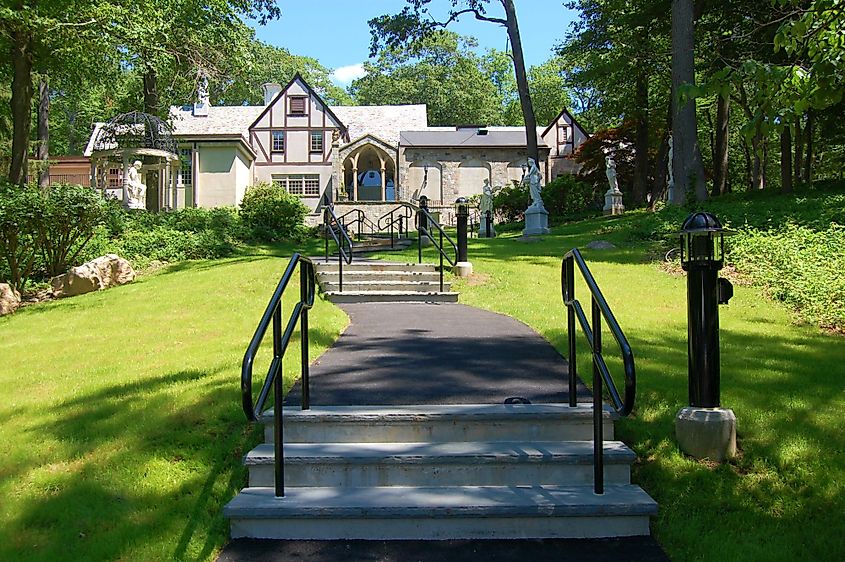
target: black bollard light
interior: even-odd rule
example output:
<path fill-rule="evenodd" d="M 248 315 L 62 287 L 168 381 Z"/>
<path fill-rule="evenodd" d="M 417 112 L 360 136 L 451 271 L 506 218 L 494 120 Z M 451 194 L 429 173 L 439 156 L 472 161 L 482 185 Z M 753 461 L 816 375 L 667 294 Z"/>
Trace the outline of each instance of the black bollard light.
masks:
<path fill-rule="evenodd" d="M 698 212 L 686 217 L 680 233 L 682 268 L 687 271 L 688 303 L 688 362 L 689 406 L 699 408 L 720 408 L 720 365 L 718 304 L 727 304 L 734 292 L 729 281 L 717 276 L 724 263 L 724 236 L 732 234 L 723 228 L 719 220 L 710 213 Z"/>
<path fill-rule="evenodd" d="M 467 237 L 468 231 L 467 229 L 469 213 L 469 204 L 466 198 L 460 196 L 455 202 L 455 209 L 457 220 L 457 236 L 458 262 L 467 262 Z"/>
<path fill-rule="evenodd" d="M 488 210 L 485 214 L 486 226 L 486 237 L 490 238 L 494 237 L 493 225 L 492 212 Z"/>

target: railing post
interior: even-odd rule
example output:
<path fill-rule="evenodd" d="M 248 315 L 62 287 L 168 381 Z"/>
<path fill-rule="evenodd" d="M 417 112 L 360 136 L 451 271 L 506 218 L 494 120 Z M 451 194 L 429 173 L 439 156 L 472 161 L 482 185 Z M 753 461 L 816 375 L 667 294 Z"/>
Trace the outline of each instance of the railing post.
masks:
<path fill-rule="evenodd" d="M 443 270 L 444 270 L 443 261 L 443 233 L 442 229 L 439 229 L 439 242 L 440 246 L 439 257 L 440 255 L 439 264 L 440 274 L 439 283 L 440 281 L 439 289 L 442 294 L 443 291 L 444 282 L 443 279 L 444 275 Z"/>
<path fill-rule="evenodd" d="M 328 236 L 329 238 L 329 233 L 328 229 L 331 227 L 330 222 L 328 219 L 329 212 L 327 207 L 325 207 L 323 212 L 324 218 L 324 225 L 325 247 L 325 257 L 324 262 L 328 264 L 329 252 L 329 243 Z"/>
<path fill-rule="evenodd" d="M 603 495 L 603 428 L 602 381 L 597 358 L 601 353 L 602 349 L 601 332 L 601 311 L 597 300 L 593 295 L 592 302 L 592 324 L 593 344 L 592 348 L 593 368 L 593 390 L 594 454 L 594 493 Z"/>
<path fill-rule="evenodd" d="M 283 448 L 282 413 L 283 393 L 283 360 L 281 351 L 282 337 L 282 301 L 281 298 L 273 314 L 273 342 L 274 356 L 277 360 L 278 367 L 275 374 L 274 387 L 274 439 L 275 461 L 275 497 L 284 497 L 284 471 Z"/>
<path fill-rule="evenodd" d="M 393 215 L 391 212 L 390 217 L 390 231 L 391 249 L 395 248 L 394 247 L 394 228 L 393 219 Z"/>
<path fill-rule="evenodd" d="M 569 407 L 577 407 L 577 362 L 576 339 L 576 320 L 574 306 L 569 304 L 575 300 L 574 265 L 574 258 L 570 257 L 565 260 L 565 277 L 564 281 L 567 303 L 568 348 L 569 368 Z M 488 219 L 488 229 L 490 224 Z"/>
<path fill-rule="evenodd" d="M 310 409 L 310 383 L 309 360 L 309 340 L 308 307 L 304 306 L 310 301 L 311 295 L 311 286 L 310 281 L 313 275 L 312 267 L 311 263 L 300 261 L 300 300 L 303 305 L 301 313 L 301 409 L 306 410 Z"/>

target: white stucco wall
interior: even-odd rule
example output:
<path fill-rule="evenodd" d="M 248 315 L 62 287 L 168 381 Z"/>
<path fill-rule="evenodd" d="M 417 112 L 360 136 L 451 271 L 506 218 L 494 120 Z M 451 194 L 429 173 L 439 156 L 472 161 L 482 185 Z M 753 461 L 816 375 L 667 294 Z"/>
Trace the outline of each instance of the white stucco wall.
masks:
<path fill-rule="evenodd" d="M 197 172 L 195 176 L 196 188 L 196 207 L 234 206 L 239 204 L 247 187 L 252 183 L 251 179 L 250 162 L 236 144 L 209 144 L 197 143 Z"/>

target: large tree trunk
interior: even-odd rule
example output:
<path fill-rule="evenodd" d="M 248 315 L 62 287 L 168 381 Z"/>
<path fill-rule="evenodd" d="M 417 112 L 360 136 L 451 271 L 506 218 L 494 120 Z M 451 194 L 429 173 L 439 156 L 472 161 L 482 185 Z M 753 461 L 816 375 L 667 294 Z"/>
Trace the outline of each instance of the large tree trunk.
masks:
<path fill-rule="evenodd" d="M 715 129 L 715 137 L 713 161 L 714 177 L 712 195 L 719 195 L 727 193 L 728 159 L 729 126 L 730 110 L 730 98 L 727 96 L 719 96 L 717 103 L 717 113 Z"/>
<path fill-rule="evenodd" d="M 144 112 L 153 115 L 158 115 L 159 107 L 159 97 L 157 89 L 157 74 L 154 68 L 150 66 L 147 66 L 143 75 L 143 94 Z"/>
<path fill-rule="evenodd" d="M 801 116 L 795 118 L 794 125 L 795 129 L 793 137 L 795 146 L 794 149 L 794 154 L 793 175 L 794 185 L 799 185 L 802 181 L 803 146 L 803 140 L 801 121 Z"/>
<path fill-rule="evenodd" d="M 49 86 L 47 75 L 42 74 L 39 81 L 39 96 L 37 126 L 37 158 L 40 162 L 39 179 L 39 185 L 44 188 L 50 185 L 49 161 L 49 113 L 50 109 Z"/>
<path fill-rule="evenodd" d="M 742 142 L 743 153 L 745 158 L 745 167 L 746 185 L 749 190 L 753 189 L 754 182 L 752 170 L 752 161 L 747 139 Z"/>
<path fill-rule="evenodd" d="M 804 163 L 803 181 L 809 185 L 812 181 L 812 167 L 814 155 L 813 152 L 813 138 L 815 125 L 814 124 L 814 112 L 810 109 L 807 114 L 807 121 L 805 129 L 806 139 L 806 151 Z"/>
<path fill-rule="evenodd" d="M 636 121 L 635 144 L 635 155 L 632 199 L 636 205 L 642 205 L 645 199 L 648 181 L 648 165 L 649 161 L 648 154 L 649 145 L 648 94 L 648 77 L 642 67 L 636 76 Z"/>
<path fill-rule="evenodd" d="M 529 89 L 522 47 L 515 8 L 513 0 L 501 0 L 505 9 L 508 35 L 511 43 L 516 82 L 525 124 L 528 155 L 539 164 L 539 157 L 536 121 Z"/>
<path fill-rule="evenodd" d="M 31 125 L 31 107 L 33 94 L 32 71 L 33 61 L 32 46 L 32 38 L 27 31 L 16 30 L 11 33 L 12 44 L 11 53 L 13 72 L 11 99 L 10 103 L 13 125 L 11 155 L 9 173 L 9 182 L 14 185 L 23 185 L 27 179 L 27 166 Z"/>
<path fill-rule="evenodd" d="M 792 143 L 790 125 L 785 125 L 780 137 L 781 145 L 781 193 L 790 193 L 793 189 L 792 182 L 793 178 L 792 173 Z"/>
<path fill-rule="evenodd" d="M 693 0 L 672 0 L 672 92 L 673 114 L 673 164 L 675 188 L 670 195 L 670 202 L 681 206 L 685 203 L 688 191 L 694 191 L 695 198 L 700 201 L 706 199 L 707 193 L 701 159 L 697 144 L 697 120 L 694 99 L 681 103 L 680 94 L 683 85 L 695 85 L 694 63 Z"/>
<path fill-rule="evenodd" d="M 755 133 L 751 140 L 752 146 L 751 187 L 754 190 L 760 190 L 764 188 L 762 169 L 762 161 L 761 157 L 762 147 L 762 136 L 760 124 L 758 123 L 755 129 Z"/>

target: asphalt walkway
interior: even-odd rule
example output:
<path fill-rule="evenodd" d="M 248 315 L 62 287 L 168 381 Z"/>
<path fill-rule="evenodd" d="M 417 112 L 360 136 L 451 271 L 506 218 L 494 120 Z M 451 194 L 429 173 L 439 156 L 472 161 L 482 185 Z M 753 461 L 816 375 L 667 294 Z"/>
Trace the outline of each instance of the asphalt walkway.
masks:
<path fill-rule="evenodd" d="M 311 405 L 356 405 L 499 403 L 510 397 L 522 397 L 536 403 L 568 401 L 567 362 L 548 342 L 526 325 L 506 316 L 459 304 L 393 303 L 340 304 L 352 321 L 340 338 L 311 368 Z M 641 562 L 665 562 L 669 559 L 651 536 L 618 539 L 558 540 L 343 541 L 286 541 L 237 539 L 227 545 L 218 560 L 222 562 L 240 562 L 306 560 L 313 562 L 377 561 L 382 562 L 470 562 L 476 560 L 495 562 L 530 560 L 544 561 Z M 297 383 L 285 401 L 293 408 L 300 404 L 300 388 Z M 579 402 L 591 400 L 589 392 L 579 380 L 577 393 Z"/>
<path fill-rule="evenodd" d="M 311 400 L 313 405 L 356 405 L 499 403 L 510 397 L 525 397 L 533 403 L 564 402 L 568 400 L 568 376 L 567 363 L 558 351 L 529 327 L 509 317 L 460 304 L 394 303 L 362 303 L 340 305 L 352 321 L 341 337 L 311 368 Z M 286 403 L 298 406 L 300 389 L 298 384 L 289 393 Z M 579 380 L 578 393 L 579 401 L 590 401 L 589 392 Z"/>

